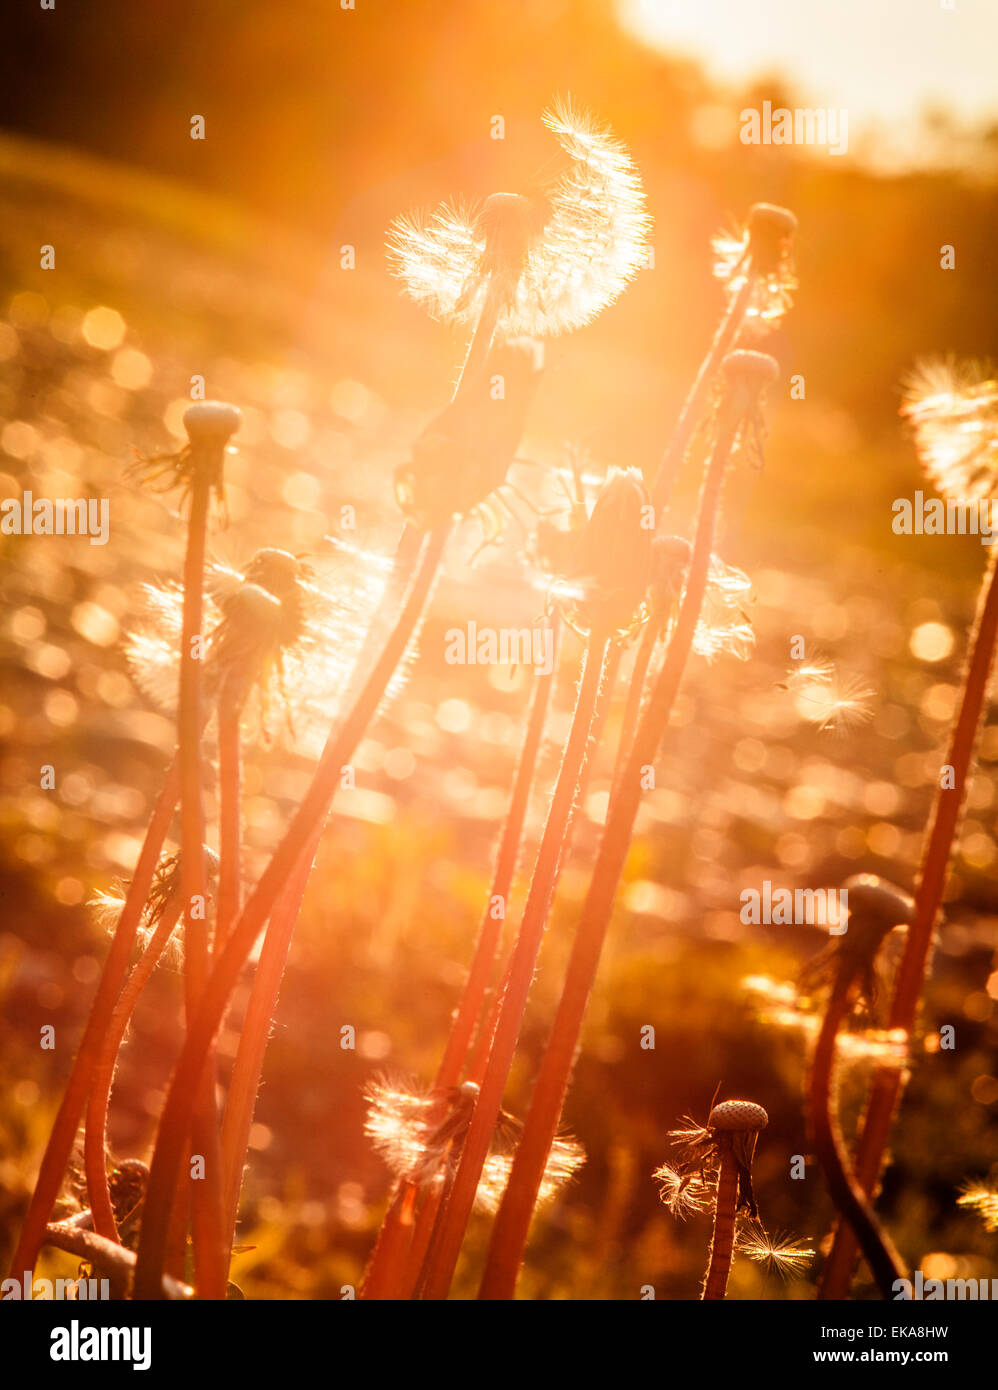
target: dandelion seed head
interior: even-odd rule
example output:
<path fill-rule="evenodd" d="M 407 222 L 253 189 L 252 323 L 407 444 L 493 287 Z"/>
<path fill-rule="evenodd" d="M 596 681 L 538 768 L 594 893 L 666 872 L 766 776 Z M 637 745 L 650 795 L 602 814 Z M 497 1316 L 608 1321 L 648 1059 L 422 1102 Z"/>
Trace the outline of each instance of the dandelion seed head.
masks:
<path fill-rule="evenodd" d="M 552 596 L 558 599 L 564 618 L 578 631 L 586 635 L 596 631 L 623 641 L 641 626 L 648 616 L 647 598 L 651 576 L 651 532 L 642 524 L 649 497 L 639 470 L 611 468 L 598 495 L 593 510 L 570 552 L 571 558 L 568 570 L 551 587 Z"/>
<path fill-rule="evenodd" d="M 388 237 L 389 258 L 408 295 L 438 318 L 457 323 L 477 320 L 492 284 L 499 302 L 498 332 L 506 337 L 524 333 L 545 336 L 570 331 L 585 324 L 616 299 L 644 262 L 649 225 L 641 184 L 628 152 L 608 130 L 567 102 L 556 102 L 542 117 L 568 157 L 568 166 L 538 199 L 512 194 L 495 194 L 478 209 L 446 202 L 428 214 L 411 215 L 394 222 Z"/>
<path fill-rule="evenodd" d="M 735 1241 L 735 1250 L 746 1255 L 750 1259 L 767 1267 L 769 1271 L 777 1273 L 785 1281 L 806 1268 L 814 1258 L 814 1250 L 802 1244 L 797 1238 L 787 1233 L 772 1235 L 758 1221 L 748 1220 L 740 1224 Z"/>
<path fill-rule="evenodd" d="M 374 611 L 383 578 L 361 573 L 344 581 L 338 573 L 319 579 L 305 561 L 273 548 L 257 552 L 242 572 L 215 564 L 207 576 L 203 626 L 206 637 L 205 684 L 209 694 L 217 697 L 225 687 L 246 686 L 240 714 L 244 737 L 268 740 L 273 736 L 271 710 L 284 710 L 283 728 L 289 743 L 306 753 L 316 752 L 339 707 L 346 682 L 363 640 L 364 621 Z M 184 590 L 176 584 L 142 586 L 140 617 L 126 644 L 126 658 L 135 683 L 153 701 L 170 712 L 176 708 Z"/>
<path fill-rule="evenodd" d="M 754 649 L 755 634 L 743 606 L 751 592 L 752 582 L 742 571 L 727 565 L 718 556 L 711 556 L 708 579 L 703 602 L 693 641 L 693 650 L 711 662 L 722 654 L 727 654 L 746 662 Z"/>
<path fill-rule="evenodd" d="M 777 325 L 793 305 L 793 293 L 798 286 L 793 266 L 792 252 L 796 218 L 788 210 L 765 204 L 756 204 L 750 212 L 747 225 L 733 231 L 721 231 L 713 237 L 711 244 L 715 258 L 714 275 L 724 283 L 729 302 L 737 296 L 751 275 L 753 286 L 746 310 L 746 319 L 749 324 L 764 330 Z"/>
<path fill-rule="evenodd" d="M 998 1187 L 986 1183 L 968 1182 L 963 1185 L 957 1201 L 958 1206 L 972 1211 L 980 1217 L 988 1234 L 998 1232 Z"/>
<path fill-rule="evenodd" d="M 821 664 L 815 669 L 814 665 L 795 668 L 790 673 L 785 687 L 792 692 L 798 714 L 808 722 L 814 724 L 822 731 L 846 732 L 870 721 L 873 713 L 870 702 L 875 692 L 857 678 L 842 678 L 832 665 Z"/>
<path fill-rule="evenodd" d="M 652 1176 L 659 1184 L 660 1199 L 674 1217 L 680 1220 L 711 1210 L 714 1199 L 714 1188 L 697 1175 L 684 1175 L 677 1169 L 666 1163 L 655 1170 Z"/>
<path fill-rule="evenodd" d="M 946 497 L 958 499 L 994 498 L 998 492 L 998 380 L 989 365 L 973 362 L 958 362 L 953 358 L 927 360 L 917 365 L 904 384 L 901 412 L 912 424 L 919 459 L 936 488 Z"/>

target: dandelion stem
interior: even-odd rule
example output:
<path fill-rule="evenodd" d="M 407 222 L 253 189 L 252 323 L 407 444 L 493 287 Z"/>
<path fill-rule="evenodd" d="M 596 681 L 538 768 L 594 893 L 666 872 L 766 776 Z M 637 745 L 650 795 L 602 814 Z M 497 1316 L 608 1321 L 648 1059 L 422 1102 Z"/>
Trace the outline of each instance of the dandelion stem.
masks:
<path fill-rule="evenodd" d="M 223 694 L 218 710 L 219 802 L 219 857 L 218 898 L 212 952 L 216 956 L 220 953 L 232 924 L 238 916 L 241 903 L 241 785 L 240 702 Z"/>
<path fill-rule="evenodd" d="M 187 546 L 185 558 L 178 722 L 178 744 L 180 769 L 181 849 L 180 869 L 185 911 L 185 991 L 188 1029 L 204 988 L 209 959 L 205 880 L 201 745 L 203 584 L 207 527 L 212 485 L 207 467 L 195 469 L 191 486 Z M 194 1143 L 204 1163 L 204 1176 L 192 1185 L 193 1226 L 196 1286 L 201 1297 L 224 1299 L 226 1257 L 222 1242 L 221 1182 L 214 1057 L 210 1052 L 200 1081 L 194 1119 Z"/>
<path fill-rule="evenodd" d="M 278 900 L 270 917 L 254 976 L 229 1085 L 222 1126 L 222 1170 L 227 1232 L 231 1246 L 237 1219 L 239 1197 L 252 1123 L 272 1019 L 279 995 L 291 940 L 300 910 L 319 839 L 317 834 L 313 840 L 311 852 L 305 856 Z"/>
<path fill-rule="evenodd" d="M 629 683 L 627 697 L 623 714 L 611 788 L 610 801 L 616 796 L 633 742 L 640 715 L 647 672 L 655 645 L 661 633 L 661 623 L 654 613 L 646 625 L 636 652 Z"/>
<path fill-rule="evenodd" d="M 718 326 L 710 347 L 700 366 L 682 407 L 674 430 L 656 475 L 652 490 L 652 501 L 657 511 L 664 506 L 684 460 L 695 429 L 706 407 L 711 387 L 722 360 L 732 347 L 744 320 L 755 286 L 755 273 L 750 263 L 744 282 L 731 301 Z"/>
<path fill-rule="evenodd" d="M 522 838 L 523 828 L 547 713 L 556 660 L 552 659 L 550 672 L 536 675 L 527 727 L 494 866 L 487 903 L 481 919 L 468 975 L 435 1080 L 434 1090 L 442 1093 L 457 1084 L 467 1063 L 476 1029 L 483 1033 L 486 996 L 501 944 L 505 914 Z M 427 1242 L 441 1201 L 438 1193 L 427 1197 L 413 1222 L 412 1215 L 417 1185 L 400 1180 L 396 1187 L 365 1276 L 363 1297 L 385 1299 L 409 1296 L 399 1281 L 404 1278 L 406 1261 L 398 1249 L 403 1213 L 409 1212 L 405 1235 L 415 1242 L 410 1263 L 417 1274 L 423 1259 L 414 1257 L 423 1237 Z M 552 646 L 556 656 L 558 640 L 558 616 L 552 618 Z M 495 909 L 500 901 L 504 910 L 499 916 Z"/>
<path fill-rule="evenodd" d="M 475 329 L 467 349 L 465 358 L 451 398 L 455 402 L 461 393 L 474 378 L 486 360 L 494 337 L 502 302 L 502 297 L 492 276 L 490 281 Z"/>
<path fill-rule="evenodd" d="M 816 1152 L 834 1202 L 858 1239 L 883 1297 L 889 1299 L 895 1297 L 894 1282 L 907 1277 L 907 1272 L 886 1234 L 882 1231 L 868 1199 L 854 1176 L 838 1122 L 833 1080 L 837 1034 L 848 1009 L 849 994 L 855 978 L 853 971 L 840 970 L 833 986 L 815 1048 L 808 1087 L 809 1120 Z"/>
<path fill-rule="evenodd" d="M 32 1271 L 45 1236 L 46 1226 L 57 1198 L 87 1098 L 105 1034 L 127 972 L 132 948 L 162 849 L 176 808 L 179 785 L 179 770 L 176 758 L 171 764 L 153 810 L 133 876 L 131 880 L 67 1084 L 51 1130 L 11 1268 L 13 1278 Z"/>
<path fill-rule="evenodd" d="M 915 894 L 915 908 L 893 994 L 888 1027 L 911 1034 L 915 1024 L 954 843 L 973 762 L 998 632 L 998 552 L 993 547 L 982 583 L 963 682 L 960 707 L 951 734 L 945 763 L 954 770 L 948 786 L 939 785 Z M 854 1166 L 858 1182 L 868 1195 L 876 1191 L 894 1119 L 902 1094 L 905 1078 L 899 1069 L 879 1067 L 874 1075 L 869 1100 L 856 1147 Z M 848 1226 L 840 1222 L 819 1288 L 819 1298 L 845 1298 L 857 1255 L 857 1241 Z"/>
<path fill-rule="evenodd" d="M 721 1147 L 721 1161 L 715 1197 L 714 1219 L 708 1266 L 702 1294 L 702 1301 L 724 1300 L 727 1284 L 733 1256 L 737 1201 L 739 1183 L 737 1162 L 729 1146 Z"/>
<path fill-rule="evenodd" d="M 486 994 L 501 942 L 505 914 L 521 844 L 523 828 L 547 712 L 555 664 L 553 660 L 551 672 L 537 675 L 525 737 L 499 846 L 487 905 L 481 920 L 467 982 L 461 997 L 435 1083 L 438 1091 L 459 1083 L 475 1029 L 479 1023 Z M 494 906 L 500 899 L 503 905 L 503 916 L 496 916 Z M 555 625 L 552 644 L 557 651 L 557 629 Z"/>
<path fill-rule="evenodd" d="M 634 744 L 610 807 L 604 835 L 575 937 L 563 988 L 507 1186 L 496 1218 L 479 1298 L 511 1299 L 550 1146 L 556 1135 L 578 1045 L 582 1023 L 597 970 L 613 902 L 629 846 L 640 799 L 643 768 L 653 762 L 668 723 L 691 648 L 704 597 L 723 482 L 740 422 L 731 411 L 722 416 L 718 435 L 703 484 L 696 532 L 682 604 L 666 657 L 634 739 Z"/>
<path fill-rule="evenodd" d="M 75 1254 L 98 1270 L 102 1270 L 124 1290 L 134 1270 L 136 1258 L 134 1252 L 100 1235 L 68 1223 L 51 1223 L 45 1228 L 42 1243 Z M 189 1287 L 168 1277 L 164 1277 L 162 1297 L 174 1299 L 188 1299 L 193 1292 Z"/>
<path fill-rule="evenodd" d="M 168 1228 L 170 1196 L 177 1178 L 191 1117 L 191 1097 L 245 961 L 287 882 L 300 863 L 328 811 L 346 764 L 377 711 L 391 678 L 416 629 L 438 569 L 450 527 L 441 527 L 429 534 L 406 602 L 375 666 L 339 729 L 330 735 L 312 783 L 278 847 L 246 903 L 222 953 L 210 973 L 203 998 L 180 1055 L 163 1110 L 151 1168 L 136 1275 L 136 1297 L 157 1297 Z"/>
<path fill-rule="evenodd" d="M 596 711 L 608 641 L 592 635 L 587 645 L 572 725 L 548 815 L 511 962 L 506 987 L 476 1105 L 462 1151 L 451 1195 L 427 1258 L 421 1297 L 440 1300 L 447 1295 L 495 1126 L 498 1119 L 546 923 L 563 856 L 570 839 L 570 829 L 580 781 L 588 752 L 591 729 Z"/>
<path fill-rule="evenodd" d="M 182 899 L 177 893 L 165 906 L 143 953 L 125 982 L 105 1033 L 94 1069 L 87 1109 L 84 1147 L 87 1190 L 95 1230 L 101 1236 L 121 1242 L 110 1198 L 106 1161 L 109 1105 L 114 1074 L 121 1045 L 138 1001 L 169 941 L 182 911 Z"/>

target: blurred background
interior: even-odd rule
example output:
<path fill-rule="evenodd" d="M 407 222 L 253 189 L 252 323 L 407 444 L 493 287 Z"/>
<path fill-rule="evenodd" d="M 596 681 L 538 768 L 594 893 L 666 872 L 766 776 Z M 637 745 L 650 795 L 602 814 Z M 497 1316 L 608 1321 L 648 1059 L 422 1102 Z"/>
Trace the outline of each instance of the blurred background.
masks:
<path fill-rule="evenodd" d="M 768 341 L 784 372 L 805 377 L 805 399 L 774 391 L 765 469 L 743 468 L 730 487 L 719 551 L 753 578 L 753 659 L 693 663 L 629 863 L 565 1119 L 589 1154 L 577 1183 L 537 1222 L 520 1294 L 536 1298 L 695 1297 L 709 1235 L 701 1219 L 678 1228 L 658 1201 L 651 1171 L 668 1156 L 667 1132 L 687 1111 L 704 1120 L 716 1085 L 764 1103 L 772 1118 L 758 1153 L 756 1191 L 767 1226 L 820 1243 L 833 1215 L 815 1168 L 791 1182 L 790 1156 L 807 1152 L 800 1095 L 806 1059 L 803 1035 L 761 1012 L 746 976 L 790 980 L 821 943 L 816 930 L 741 926 L 736 891 L 764 880 L 818 886 L 867 869 L 912 885 L 985 554 L 974 537 L 895 537 L 890 503 L 924 485 L 897 415 L 902 378 L 926 353 L 986 358 L 994 349 L 998 102 L 988 68 L 998 35 L 993 5 L 854 0 L 831 7 L 780 0 L 408 0 L 297 4 L 105 0 L 89 7 L 19 8 L 5 16 L 0 78 L 0 496 L 108 496 L 111 543 L 2 535 L 0 766 L 4 912 L 0 935 L 0 1260 L 6 1260 L 106 947 L 85 903 L 130 871 L 173 739 L 172 721 L 132 681 L 121 644 L 142 613 L 141 584 L 177 578 L 184 531 L 165 499 L 142 493 L 123 475 L 133 454 L 176 446 L 193 374 L 245 412 L 228 488 L 231 525 L 211 538 L 215 557 L 238 566 L 262 543 L 311 553 L 327 582 L 361 591 L 371 560 L 332 551 L 342 505 L 355 507 L 360 550 L 383 555 L 399 529 L 390 476 L 427 420 L 446 403 L 463 339 L 404 300 L 384 261 L 385 228 L 409 209 L 534 186 L 555 150 L 539 116 L 555 94 L 571 93 L 627 142 L 643 177 L 653 220 L 653 264 L 593 325 L 553 343 L 522 453 L 555 469 L 582 448 L 596 474 L 613 464 L 653 470 L 722 307 L 708 239 L 764 199 L 797 213 L 800 289 L 785 328 Z M 363 1085 L 379 1069 L 430 1078 L 466 968 L 526 712 L 525 673 L 442 665 L 443 630 L 468 618 L 527 624 L 543 609 L 515 527 L 470 565 L 481 533 L 470 523 L 457 536 L 407 686 L 357 754 L 358 786 L 333 816 L 291 954 L 259 1102 L 234 1278 L 251 1298 L 334 1298 L 361 1277 L 390 1181 L 363 1137 Z M 988 715 L 925 1014 L 925 1045 L 949 1021 L 959 1042 L 915 1069 L 881 1206 L 902 1255 L 930 1275 L 998 1276 L 994 1239 L 955 1204 L 961 1182 L 985 1178 L 995 1158 L 998 724 Z M 598 840 L 620 711 L 614 708 L 579 819 L 507 1103 L 522 1112 Z M 180 976 L 158 973 L 122 1058 L 111 1126 L 116 1157 L 146 1155 L 178 1038 Z M 309 759 L 277 745 L 252 754 L 246 780 L 252 874 L 306 785 Z M 741 144 L 739 112 L 762 102 L 848 110 L 849 151 Z M 868 695 L 866 720 L 829 730 L 783 686 L 794 635 Z M 521 868 L 529 872 L 576 674 L 579 646 L 569 639 Z M 731 1297 L 810 1297 L 807 1276 L 787 1285 L 739 1261 Z M 696 453 L 673 498 L 676 530 L 686 530 L 696 486 Z M 488 1226 L 475 1224 L 458 1290 L 470 1294 Z M 846 1123 L 862 1097 L 860 1064 L 843 1076 Z M 38 1050 L 42 1024 L 56 1024 L 57 1051 Z M 342 1025 L 357 1028 L 357 1051 L 339 1049 Z M 45 763 L 56 767 L 56 791 L 38 786 Z M 638 1046 L 647 1023 L 658 1030 L 655 1052 Z M 41 246 L 55 247 L 55 269 L 40 269 Z M 955 269 L 940 269 L 942 245 L 955 247 Z"/>

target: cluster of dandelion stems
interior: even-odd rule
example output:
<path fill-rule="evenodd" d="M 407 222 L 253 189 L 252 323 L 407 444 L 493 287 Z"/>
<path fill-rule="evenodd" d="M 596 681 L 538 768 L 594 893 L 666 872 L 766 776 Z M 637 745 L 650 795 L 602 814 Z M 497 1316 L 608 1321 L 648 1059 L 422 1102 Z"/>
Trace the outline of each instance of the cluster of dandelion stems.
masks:
<path fill-rule="evenodd" d="M 341 775 L 375 717 L 421 622 L 457 519 L 476 516 L 492 541 L 510 507 L 507 473 L 517 452 L 542 362 L 538 338 L 579 329 L 615 300 L 645 261 L 648 225 L 641 185 L 628 154 L 608 131 L 563 103 L 543 117 L 562 148 L 563 171 L 538 195 L 495 193 L 476 210 L 447 205 L 393 227 L 389 248 L 405 290 L 435 317 L 470 326 L 469 346 L 449 403 L 422 432 L 394 480 L 405 522 L 380 604 L 362 642 L 309 786 L 255 885 L 243 893 L 241 779 L 245 710 L 252 695 L 280 684 L 283 665 L 309 628 L 310 569 L 285 551 L 259 551 L 219 608 L 206 644 L 206 536 L 212 501 L 223 499 L 225 453 L 240 421 L 235 407 L 203 402 L 186 413 L 187 445 L 176 455 L 141 461 L 153 486 L 180 488 L 188 503 L 179 644 L 178 747 L 152 815 L 45 1154 L 15 1258 L 14 1270 L 30 1269 L 46 1241 L 77 1251 L 140 1298 L 188 1296 L 188 1232 L 196 1296 L 224 1298 L 250 1130 L 269 1028 L 308 878 Z M 705 602 L 731 578 L 714 551 L 725 481 L 737 455 L 758 456 L 762 437 L 761 398 L 779 369 L 755 342 L 791 305 L 793 216 L 760 203 L 741 232 L 715 241 L 727 305 L 649 490 L 636 469 L 610 470 L 591 508 L 577 489 L 568 527 L 539 522 L 532 558 L 547 571 L 553 636 L 571 629 L 583 642 L 574 709 L 518 923 L 503 937 L 551 696 L 552 674 L 537 674 L 505 822 L 467 976 L 434 1082 L 425 1093 L 375 1086 L 368 1131 L 395 1170 L 395 1185 L 363 1285 L 366 1298 L 446 1298 L 476 1201 L 497 1210 L 478 1295 L 486 1299 L 512 1298 L 534 1210 L 582 1162 L 578 1147 L 559 1136 L 562 1110 L 612 908 L 641 802 L 644 772 L 658 759 L 691 653 L 718 645 L 704 625 Z M 113 1196 L 123 1168 L 108 1165 L 107 1121 L 117 1055 L 140 994 L 182 923 L 186 1023 L 148 1170 L 142 1165 L 138 1251 L 123 1245 L 123 1210 Z M 502 1106 L 562 866 L 625 649 L 635 647 L 606 822 L 526 1115 L 517 1121 Z M 690 1150 L 701 1166 L 716 1158 L 715 1226 L 704 1298 L 723 1298 L 740 1204 L 755 1212 L 748 1167 L 766 1112 L 752 1101 L 716 1105 Z M 815 1062 L 811 1101 L 836 1203 L 854 1225 L 868 1218 L 873 1158 L 852 1177 L 834 1127 L 829 1057 L 861 963 L 851 958 L 840 968 Z M 937 811 L 895 1002 L 899 1028 L 912 1024 L 962 791 Z M 994 583 L 990 584 L 952 755 L 959 788 L 966 782 L 995 630 Z M 707 440 L 698 507 L 689 539 L 665 533 L 661 519 L 672 481 L 688 457 L 697 427 Z M 223 1111 L 219 1115 L 215 1048 L 233 993 L 263 934 Z M 50 1221 L 80 1120 L 84 1117 L 89 1229 Z M 218 855 L 206 848 L 204 731 L 212 721 L 218 734 Z M 868 1259 L 893 1258 L 871 1217 L 863 1246 Z M 178 808 L 179 855 L 163 853 Z M 187 1182 L 183 1163 L 196 1154 L 204 1180 Z M 145 948 L 129 970 L 140 928 Z"/>

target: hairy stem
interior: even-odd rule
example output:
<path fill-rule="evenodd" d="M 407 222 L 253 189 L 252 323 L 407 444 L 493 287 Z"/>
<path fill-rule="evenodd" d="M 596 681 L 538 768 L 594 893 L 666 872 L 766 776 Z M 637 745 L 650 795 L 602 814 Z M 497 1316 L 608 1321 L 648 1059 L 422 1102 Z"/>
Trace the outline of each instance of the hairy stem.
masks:
<path fill-rule="evenodd" d="M 701 1297 L 703 1301 L 724 1300 L 733 1254 L 736 1219 L 738 1184 L 737 1164 L 729 1146 L 725 1145 L 721 1151 L 721 1164 L 717 1185 L 713 1228 L 708 1267 Z"/>
<path fill-rule="evenodd" d="M 570 840 L 571 821 L 589 746 L 590 733 L 597 704 L 608 641 L 591 637 L 587 647 L 573 720 L 510 965 L 508 979 L 481 1088 L 463 1148 L 450 1200 L 441 1214 L 437 1236 L 429 1252 L 424 1274 L 422 1298 L 441 1299 L 447 1295 L 502 1101 L 564 852 Z"/>
<path fill-rule="evenodd" d="M 434 1089 L 442 1093 L 457 1084 L 468 1061 L 475 1032 L 484 1026 L 485 1001 L 500 947 L 509 899 L 556 666 L 553 658 L 551 671 L 536 676 L 526 731 L 495 862 L 488 898 L 480 923 L 467 980 L 456 1010 L 443 1056 L 435 1078 Z M 409 1297 L 412 1285 L 406 1279 L 406 1267 L 411 1264 L 417 1275 L 440 1203 L 439 1194 L 428 1196 L 414 1217 L 417 1185 L 402 1180 L 397 1182 L 365 1276 L 363 1298 L 394 1299 Z M 423 1254 L 407 1262 L 399 1247 L 413 1239 Z M 553 651 L 557 653 L 558 632 L 556 618 L 553 624 Z M 496 905 L 501 902 L 503 911 L 497 913 Z"/>
<path fill-rule="evenodd" d="M 704 481 L 685 591 L 666 657 L 634 739 L 634 745 L 612 802 L 585 903 L 575 935 L 561 997 L 535 1085 L 510 1177 L 493 1230 L 479 1298 L 499 1299 L 512 1298 L 533 1211 L 551 1145 L 555 1138 L 580 1039 L 582 1023 L 595 978 L 616 891 L 624 865 L 641 796 L 642 769 L 654 762 L 672 711 L 690 653 L 704 597 L 724 478 L 739 424 L 729 417 L 721 427 Z"/>
<path fill-rule="evenodd" d="M 18 1278 L 32 1271 L 45 1236 L 46 1227 L 61 1186 L 106 1031 L 127 972 L 135 937 L 177 802 L 179 787 L 179 768 L 176 760 L 171 764 L 153 810 L 133 876 L 126 895 L 85 1028 L 47 1144 L 11 1267 L 11 1275 Z"/>
<path fill-rule="evenodd" d="M 808 1116 L 815 1149 L 835 1205 L 858 1239 L 883 1297 L 889 1300 L 896 1296 L 894 1282 L 907 1278 L 907 1272 L 888 1237 L 881 1228 L 870 1203 L 855 1177 L 838 1123 L 833 1078 L 838 1030 L 848 1011 L 848 998 L 854 977 L 841 971 L 835 981 L 815 1048 L 808 1086 Z"/>
<path fill-rule="evenodd" d="M 197 469 L 192 486 L 185 561 L 178 720 L 178 744 L 180 767 L 181 879 L 185 910 L 185 991 L 188 1028 L 204 988 L 210 956 L 207 930 L 201 747 L 203 580 L 211 486 L 208 468 Z M 201 1297 L 224 1299 L 226 1258 L 223 1246 L 219 1141 L 215 1093 L 214 1054 L 208 1055 L 197 1094 L 193 1142 L 204 1165 L 204 1176 L 191 1183 L 196 1287 Z"/>
<path fill-rule="evenodd" d="M 305 856 L 271 914 L 253 981 L 229 1086 L 222 1127 L 222 1158 L 226 1227 L 230 1248 L 237 1220 L 239 1197 L 252 1123 L 271 1024 L 286 966 L 289 949 L 318 844 L 316 836 L 310 853 Z"/>
<path fill-rule="evenodd" d="M 86 1115 L 85 1140 L 85 1167 L 88 1197 L 93 1217 L 94 1228 L 99 1235 L 121 1242 L 110 1197 L 106 1162 L 108 1118 L 111 1088 L 121 1045 L 138 1001 L 174 931 L 182 909 L 182 900 L 177 894 L 166 904 L 145 950 L 126 981 L 113 1012 L 95 1064 Z"/>

